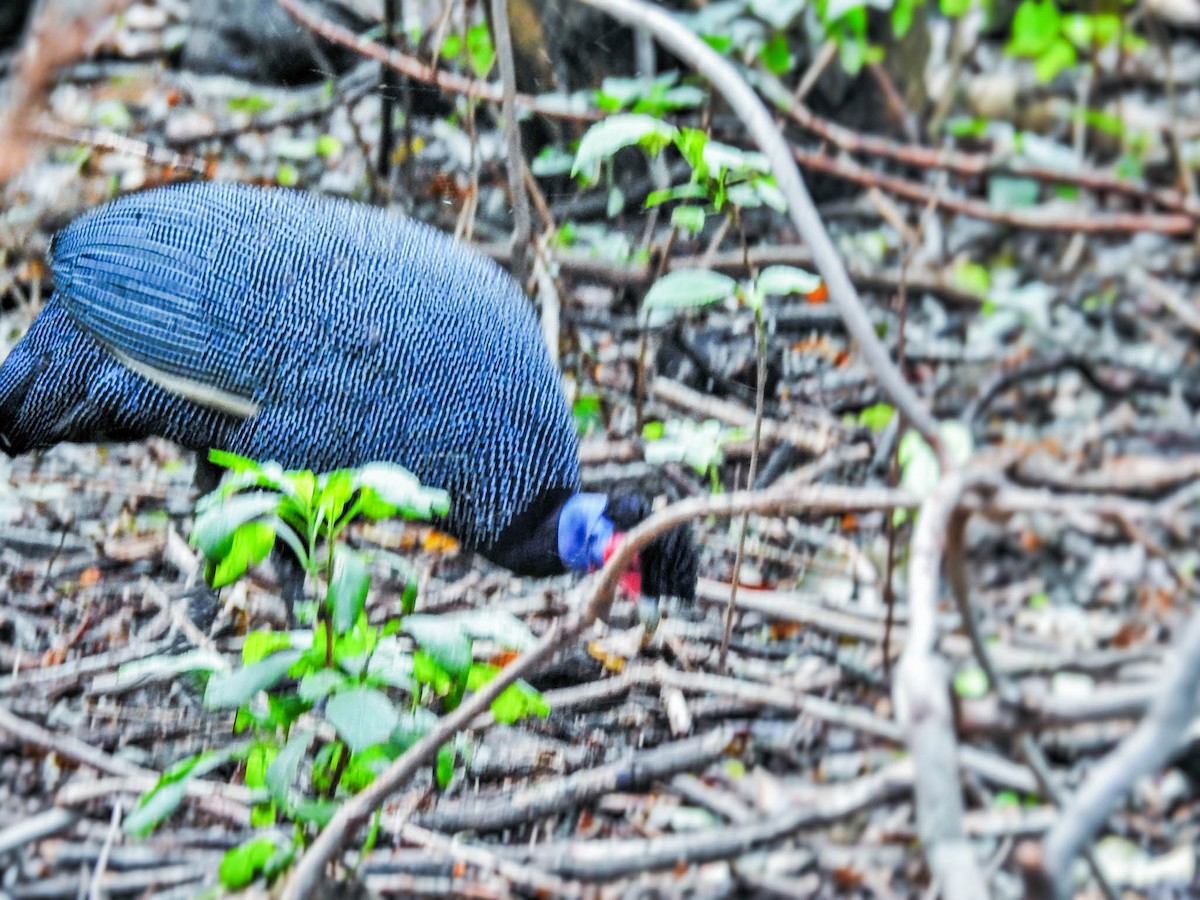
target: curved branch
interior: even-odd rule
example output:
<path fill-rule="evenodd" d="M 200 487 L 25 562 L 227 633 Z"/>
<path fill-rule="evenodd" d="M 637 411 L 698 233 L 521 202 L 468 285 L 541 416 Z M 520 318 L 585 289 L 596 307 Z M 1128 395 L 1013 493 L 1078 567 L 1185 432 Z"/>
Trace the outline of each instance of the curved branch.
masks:
<path fill-rule="evenodd" d="M 953 724 L 947 667 L 936 653 L 940 572 L 947 539 L 968 490 L 996 476 L 992 469 L 952 472 L 945 475 L 935 492 L 921 506 L 912 542 L 909 570 L 909 635 L 895 675 L 893 690 L 896 718 L 913 759 L 917 825 L 921 848 L 944 896 L 953 900 L 988 896 L 983 874 L 963 826 L 963 809 L 958 762 L 958 748 Z"/>
<path fill-rule="evenodd" d="M 606 12 L 631 27 L 645 29 L 674 54 L 709 80 L 744 124 L 769 162 L 778 186 L 787 201 L 791 222 L 811 249 L 816 267 L 827 284 L 831 299 L 885 393 L 933 447 L 940 448 L 936 421 L 890 358 L 875 329 L 820 218 L 786 141 L 757 94 L 729 62 L 667 13 L 641 0 L 578 0 L 584 4 Z"/>

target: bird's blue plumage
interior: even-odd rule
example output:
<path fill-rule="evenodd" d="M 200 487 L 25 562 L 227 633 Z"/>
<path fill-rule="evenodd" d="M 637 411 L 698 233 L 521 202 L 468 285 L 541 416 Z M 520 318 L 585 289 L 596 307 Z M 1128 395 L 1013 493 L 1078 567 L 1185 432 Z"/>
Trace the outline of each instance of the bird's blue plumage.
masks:
<path fill-rule="evenodd" d="M 126 196 L 80 217 L 56 237 L 51 254 L 57 292 L 0 371 L 0 448 L 13 452 L 66 440 L 127 439 L 156 433 L 199 451 L 214 447 L 317 472 L 381 459 L 403 464 L 427 484 L 448 489 L 453 502 L 445 526 L 470 546 L 487 548 L 528 508 L 577 491 L 579 475 L 573 423 L 528 300 L 507 273 L 431 228 L 355 203 L 284 191 L 236 185 L 183 184 Z M 258 413 L 241 419 L 150 381 L 120 361 L 128 362 L 253 403 Z"/>

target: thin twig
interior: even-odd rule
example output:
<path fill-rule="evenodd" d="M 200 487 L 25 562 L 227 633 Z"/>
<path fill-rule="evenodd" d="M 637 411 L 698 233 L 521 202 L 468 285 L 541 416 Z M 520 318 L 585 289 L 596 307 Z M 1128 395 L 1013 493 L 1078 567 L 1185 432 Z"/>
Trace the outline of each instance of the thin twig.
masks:
<path fill-rule="evenodd" d="M 513 273 L 519 283 L 525 283 L 528 276 L 528 248 L 532 232 L 530 202 L 524 184 L 523 173 L 525 165 L 516 105 L 516 75 L 511 34 L 506 0 L 491 0 L 490 7 L 496 54 L 499 65 L 502 93 L 503 129 L 507 146 L 506 165 L 513 212 L 512 263 Z"/>

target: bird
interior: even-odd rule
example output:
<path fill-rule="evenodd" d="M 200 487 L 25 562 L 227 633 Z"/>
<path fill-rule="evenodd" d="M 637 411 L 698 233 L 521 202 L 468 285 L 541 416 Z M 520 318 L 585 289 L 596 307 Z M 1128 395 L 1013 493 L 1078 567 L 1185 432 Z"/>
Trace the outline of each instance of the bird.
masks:
<path fill-rule="evenodd" d="M 610 494 L 583 492 L 574 421 L 529 298 L 506 270 L 428 224 L 348 199 L 235 183 L 187 182 L 127 194 L 84 213 L 52 237 L 49 256 L 55 291 L 0 367 L 0 449 L 10 457 L 63 442 L 133 441 L 156 435 L 197 452 L 199 461 L 213 448 L 316 473 L 382 461 L 404 466 L 424 484 L 449 492 L 449 510 L 434 523 L 465 547 L 520 575 L 541 577 L 602 567 L 631 528 L 650 514 L 650 498 L 620 486 Z M 642 549 L 630 576 L 643 596 L 694 599 L 699 559 L 691 527 L 680 525 Z"/>

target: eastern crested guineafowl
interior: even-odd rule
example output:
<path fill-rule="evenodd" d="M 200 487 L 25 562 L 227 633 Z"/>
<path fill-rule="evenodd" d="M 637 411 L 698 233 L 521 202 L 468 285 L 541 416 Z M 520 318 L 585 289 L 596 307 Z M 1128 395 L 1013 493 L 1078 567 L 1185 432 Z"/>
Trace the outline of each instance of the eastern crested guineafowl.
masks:
<path fill-rule="evenodd" d="M 11 456 L 64 441 L 132 440 L 155 434 L 201 452 L 214 447 L 292 467 L 322 471 L 382 460 L 402 464 L 425 483 L 448 490 L 452 506 L 441 526 L 470 548 L 520 574 L 541 575 L 596 568 L 611 550 L 614 536 L 647 515 L 645 499 L 581 493 L 575 429 L 529 301 L 507 273 L 428 226 L 347 201 L 242 185 L 192 183 L 125 196 L 76 219 L 50 245 L 56 292 L 0 368 L 0 448 Z M 689 529 L 671 532 L 640 555 L 643 594 L 694 595 L 698 561 Z"/>

